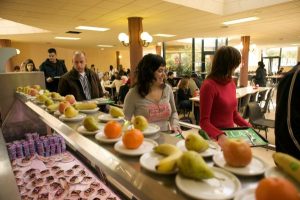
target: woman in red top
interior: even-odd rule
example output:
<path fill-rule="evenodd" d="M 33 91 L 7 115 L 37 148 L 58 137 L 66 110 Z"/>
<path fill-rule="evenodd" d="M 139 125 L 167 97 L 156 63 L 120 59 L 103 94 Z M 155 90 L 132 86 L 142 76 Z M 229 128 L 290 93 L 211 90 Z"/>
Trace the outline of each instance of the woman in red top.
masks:
<path fill-rule="evenodd" d="M 252 126 L 240 116 L 237 110 L 236 88 L 235 84 L 232 79 L 232 76 L 235 70 L 239 65 L 241 61 L 241 57 L 240 52 L 236 49 L 232 47 L 228 46 L 223 46 L 217 50 L 212 63 L 212 68 L 210 73 L 206 79 L 203 83 L 201 87 L 200 94 L 200 125 L 203 130 L 208 133 L 211 138 L 221 140 L 218 142 L 222 143 L 226 137 L 225 133 L 219 129 L 226 128 L 231 128 L 235 126 L 235 124 L 239 126 Z"/>

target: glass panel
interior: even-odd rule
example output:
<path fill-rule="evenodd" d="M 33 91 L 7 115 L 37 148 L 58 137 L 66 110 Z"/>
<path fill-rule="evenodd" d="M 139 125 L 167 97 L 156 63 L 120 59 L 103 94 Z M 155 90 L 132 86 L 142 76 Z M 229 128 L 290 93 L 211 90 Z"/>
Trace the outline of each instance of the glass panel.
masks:
<path fill-rule="evenodd" d="M 218 38 L 218 48 L 222 46 L 226 46 L 226 38 Z"/>
<path fill-rule="evenodd" d="M 166 42 L 166 59 L 167 69 L 176 72 L 177 76 L 187 75 L 191 75 L 192 69 L 192 38 L 188 38 L 188 39 L 174 41 Z"/>
<path fill-rule="evenodd" d="M 280 56 L 280 48 L 268 48 L 264 50 L 263 51 L 263 56 L 266 57 L 276 56 Z"/>
<path fill-rule="evenodd" d="M 211 70 L 212 63 L 214 55 L 205 55 L 205 63 L 206 73 L 209 74 Z"/>
<path fill-rule="evenodd" d="M 282 48 L 281 62 L 281 66 L 295 66 L 297 64 L 297 60 L 298 48 L 296 47 L 285 47 L 287 48 Z"/>
<path fill-rule="evenodd" d="M 216 47 L 216 38 L 205 38 L 204 41 L 204 51 L 215 51 Z"/>

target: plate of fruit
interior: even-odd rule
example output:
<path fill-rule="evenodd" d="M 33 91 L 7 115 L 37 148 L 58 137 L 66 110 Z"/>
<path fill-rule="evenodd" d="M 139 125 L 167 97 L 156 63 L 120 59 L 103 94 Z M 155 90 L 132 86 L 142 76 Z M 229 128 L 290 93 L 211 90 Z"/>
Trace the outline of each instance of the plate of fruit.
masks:
<path fill-rule="evenodd" d="M 90 116 L 86 117 L 85 118 L 83 121 L 83 125 L 79 126 L 77 129 L 78 132 L 84 135 L 94 135 L 102 130 L 103 130 L 104 126 L 103 124 L 98 124 L 98 123 L 94 117 Z"/>
<path fill-rule="evenodd" d="M 122 132 L 123 132 L 122 127 L 122 126 L 119 122 L 115 121 L 110 121 L 106 123 L 101 131 L 95 135 L 96 140 L 100 141 L 98 142 L 109 143 L 114 143 L 120 140 L 121 140 Z"/>
<path fill-rule="evenodd" d="M 64 113 L 63 115 L 59 116 L 59 120 L 60 119 L 67 122 L 74 122 L 82 120 L 86 117 L 86 114 L 79 113 L 78 110 L 77 110 L 72 106 L 67 106 L 69 107 L 65 108 Z"/>
<path fill-rule="evenodd" d="M 232 199 L 241 188 L 241 184 L 237 177 L 231 173 L 225 170 L 220 168 L 212 167 L 208 166 L 204 160 L 201 155 L 194 151 L 187 151 L 178 159 L 177 163 L 179 170 L 175 180 L 176 184 L 180 191 L 193 198 L 200 199 L 215 200 Z"/>
<path fill-rule="evenodd" d="M 98 105 L 94 103 L 82 102 L 78 102 L 73 106 L 78 110 L 80 110 L 78 111 L 84 113 L 88 114 L 97 112 L 100 109 L 96 106 Z"/>
<path fill-rule="evenodd" d="M 124 119 L 124 114 L 122 109 L 114 106 L 110 106 L 109 113 L 107 114 L 102 114 L 98 116 L 98 118 L 99 120 L 104 122 L 113 121 L 123 121 Z"/>
<path fill-rule="evenodd" d="M 122 140 L 117 142 L 114 146 L 114 149 L 119 153 L 124 155 L 133 156 L 138 156 L 148 152 L 151 152 L 153 148 L 154 147 L 158 145 L 155 141 L 144 137 L 143 133 L 140 130 L 136 129 L 126 130 L 122 137 Z"/>
<path fill-rule="evenodd" d="M 267 164 L 261 159 L 255 156 L 252 156 L 252 158 L 250 162 L 246 161 L 244 161 L 244 157 L 234 157 L 235 161 L 230 161 L 225 159 L 223 153 L 218 153 L 213 156 L 213 160 L 216 165 L 226 170 L 238 175 L 247 176 L 254 176 L 264 174 L 267 168 Z"/>
<path fill-rule="evenodd" d="M 184 140 L 179 140 L 181 141 L 177 142 L 176 146 L 183 151 L 193 150 L 194 151 L 198 152 L 201 156 L 206 157 L 210 157 L 219 152 L 220 152 L 221 149 L 219 145 L 213 141 L 203 139 L 200 135 L 189 133 Z"/>
<path fill-rule="evenodd" d="M 160 131 L 160 127 L 157 125 L 152 123 L 148 123 L 148 121 L 145 117 L 140 115 L 141 116 L 135 116 L 132 121 L 132 125 L 129 127 L 128 128 L 130 129 L 135 128 L 141 130 L 145 136 L 150 135 L 152 135 Z"/>
<path fill-rule="evenodd" d="M 177 147 L 173 145 L 169 144 L 161 144 L 153 148 L 153 151 L 143 154 L 140 158 L 140 163 L 143 168 L 151 172 L 159 174 L 172 174 L 177 173 L 176 160 L 182 155 L 182 151 Z"/>

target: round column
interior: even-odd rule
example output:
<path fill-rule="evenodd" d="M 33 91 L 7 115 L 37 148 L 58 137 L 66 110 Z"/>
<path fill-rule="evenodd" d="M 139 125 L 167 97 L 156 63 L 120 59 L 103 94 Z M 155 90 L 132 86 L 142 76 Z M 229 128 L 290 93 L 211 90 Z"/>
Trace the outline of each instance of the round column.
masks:
<path fill-rule="evenodd" d="M 250 40 L 250 36 L 242 36 L 241 39 L 243 47 L 242 52 L 242 56 L 240 74 L 240 87 L 247 87 L 248 83 L 248 66 L 249 52 Z"/>

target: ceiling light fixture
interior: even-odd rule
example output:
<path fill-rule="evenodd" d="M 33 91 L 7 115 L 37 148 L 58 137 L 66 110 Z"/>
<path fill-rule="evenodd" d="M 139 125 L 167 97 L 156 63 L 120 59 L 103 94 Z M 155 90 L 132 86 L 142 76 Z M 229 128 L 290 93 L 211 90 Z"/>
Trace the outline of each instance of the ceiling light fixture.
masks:
<path fill-rule="evenodd" d="M 140 41 L 142 46 L 147 47 L 148 47 L 151 42 L 153 41 L 153 37 L 147 32 L 142 32 L 140 36 Z M 119 41 L 125 46 L 129 46 L 130 42 L 129 37 L 126 33 L 120 33 L 118 36 Z"/>
<path fill-rule="evenodd" d="M 70 37 L 55 37 L 55 39 L 66 40 L 79 40 L 82 38 Z"/>
<path fill-rule="evenodd" d="M 177 35 L 167 34 L 162 34 L 158 33 L 160 34 L 156 34 L 152 36 L 163 37 L 174 37 Z"/>
<path fill-rule="evenodd" d="M 221 23 L 225 25 L 230 25 L 235 24 L 247 22 L 254 21 L 260 19 L 257 17 L 247 17 L 249 18 L 244 18 L 228 21 Z"/>
<path fill-rule="evenodd" d="M 102 44 L 96 46 L 101 47 L 105 47 L 110 48 L 115 46 L 111 45 L 100 45 Z"/>
<path fill-rule="evenodd" d="M 85 26 L 78 26 L 74 28 L 77 29 L 83 30 L 98 31 L 103 32 L 111 29 L 107 28 L 99 27 Z"/>

